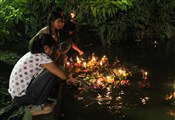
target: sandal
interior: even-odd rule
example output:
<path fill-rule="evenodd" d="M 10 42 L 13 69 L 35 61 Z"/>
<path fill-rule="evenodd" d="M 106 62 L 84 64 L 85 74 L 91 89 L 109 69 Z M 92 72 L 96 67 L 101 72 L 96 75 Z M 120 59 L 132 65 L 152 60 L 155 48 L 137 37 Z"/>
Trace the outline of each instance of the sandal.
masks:
<path fill-rule="evenodd" d="M 169 110 L 168 114 L 173 117 L 175 118 L 175 110 L 173 109 L 171 110 Z"/>
<path fill-rule="evenodd" d="M 43 104 L 45 105 L 32 106 L 29 108 L 32 115 L 33 116 L 45 114 L 48 114 L 52 112 L 54 108 L 55 104 Z"/>

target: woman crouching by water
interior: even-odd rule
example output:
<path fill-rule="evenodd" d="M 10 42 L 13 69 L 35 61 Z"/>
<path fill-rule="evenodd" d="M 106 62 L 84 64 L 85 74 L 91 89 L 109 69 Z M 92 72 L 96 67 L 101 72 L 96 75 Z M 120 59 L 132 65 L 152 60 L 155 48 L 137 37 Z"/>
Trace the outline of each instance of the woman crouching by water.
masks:
<path fill-rule="evenodd" d="M 30 40 L 29 45 L 29 52 L 28 52 L 22 57 L 21 57 L 15 65 L 11 73 L 9 83 L 9 87 L 8 91 L 10 94 L 13 100 L 22 106 L 29 106 L 27 105 L 34 106 L 31 108 L 35 108 L 38 110 L 34 111 L 39 113 L 37 114 L 45 114 L 51 112 L 51 109 L 53 106 L 47 104 L 48 99 L 51 91 L 52 90 L 55 83 L 62 83 L 59 81 L 64 81 L 72 83 L 76 82 L 76 79 L 73 78 L 57 67 L 57 66 L 54 62 L 50 57 L 52 54 L 55 48 L 56 43 L 50 34 L 42 34 L 37 36 L 36 36 Z"/>

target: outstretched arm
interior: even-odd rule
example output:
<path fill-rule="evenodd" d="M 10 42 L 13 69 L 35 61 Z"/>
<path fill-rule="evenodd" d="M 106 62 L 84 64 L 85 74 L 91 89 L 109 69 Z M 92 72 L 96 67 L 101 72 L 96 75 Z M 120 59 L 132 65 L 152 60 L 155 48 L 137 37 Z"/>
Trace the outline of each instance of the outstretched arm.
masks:
<path fill-rule="evenodd" d="M 71 76 L 73 75 L 71 74 L 67 74 L 62 70 L 53 62 L 49 63 L 40 65 L 44 67 L 53 74 L 57 76 L 59 78 L 66 81 L 67 79 L 67 83 L 68 82 L 72 84 L 76 84 L 77 82 L 77 80 Z"/>
<path fill-rule="evenodd" d="M 49 63 L 43 64 L 40 65 L 45 68 L 53 74 L 57 76 L 59 78 L 63 80 L 67 80 L 68 79 L 68 75 L 62 70 L 53 62 Z"/>
<path fill-rule="evenodd" d="M 83 55 L 84 52 L 78 48 L 78 46 L 74 43 L 72 41 L 72 48 L 78 52 L 80 54 L 78 55 Z"/>

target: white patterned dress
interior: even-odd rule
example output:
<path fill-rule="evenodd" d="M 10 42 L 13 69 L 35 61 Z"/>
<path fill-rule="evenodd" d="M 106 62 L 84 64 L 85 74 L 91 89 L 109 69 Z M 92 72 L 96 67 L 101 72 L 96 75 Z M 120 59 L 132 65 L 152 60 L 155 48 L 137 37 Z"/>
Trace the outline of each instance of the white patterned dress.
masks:
<path fill-rule="evenodd" d="M 40 74 L 44 69 L 44 68 L 40 66 L 42 64 L 49 63 L 53 62 L 51 58 L 47 55 L 43 53 L 32 54 L 31 52 L 28 52 L 21 58 L 19 60 L 15 65 L 11 73 L 9 83 L 9 87 L 8 91 L 11 95 L 13 99 L 15 96 L 18 97 L 22 96 L 26 94 L 27 87 L 28 87 L 30 83 L 33 78 L 37 78 L 35 77 Z"/>

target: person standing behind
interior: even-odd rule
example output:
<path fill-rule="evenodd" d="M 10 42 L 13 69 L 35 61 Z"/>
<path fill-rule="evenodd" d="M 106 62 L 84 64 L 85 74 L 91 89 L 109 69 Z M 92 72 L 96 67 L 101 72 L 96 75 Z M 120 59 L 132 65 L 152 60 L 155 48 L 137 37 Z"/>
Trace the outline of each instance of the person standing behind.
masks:
<path fill-rule="evenodd" d="M 28 105 L 32 106 L 31 112 L 32 111 L 34 115 L 42 114 L 46 114 L 52 111 L 53 106 L 51 105 L 47 105 L 47 101 L 50 93 L 55 83 L 59 83 L 62 81 L 73 83 L 77 80 L 73 78 L 57 67 L 57 66 L 54 62 L 50 57 L 53 52 L 55 48 L 55 42 L 51 35 L 47 34 L 41 34 L 43 35 L 35 36 L 29 43 L 29 52 L 28 52 L 22 57 L 21 57 L 15 65 L 11 73 L 9 81 L 9 87 L 8 91 L 10 94 L 13 100 L 21 106 L 28 106 Z"/>

